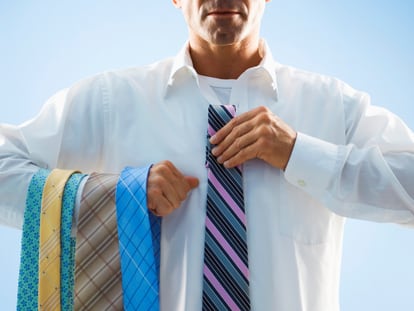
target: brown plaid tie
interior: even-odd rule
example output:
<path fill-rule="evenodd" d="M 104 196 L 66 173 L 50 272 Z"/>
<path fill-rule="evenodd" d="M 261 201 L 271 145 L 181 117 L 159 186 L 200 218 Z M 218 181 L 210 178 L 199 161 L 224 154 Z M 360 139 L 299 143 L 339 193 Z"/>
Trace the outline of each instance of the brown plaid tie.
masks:
<path fill-rule="evenodd" d="M 75 310 L 123 310 L 122 287 L 118 241 L 115 199 L 115 195 L 116 185 L 119 178 L 119 175 L 102 174 L 92 173 L 89 177 L 86 183 L 83 191 L 78 220 L 78 227 L 76 248 L 75 287 L 75 292 L 74 303 Z"/>

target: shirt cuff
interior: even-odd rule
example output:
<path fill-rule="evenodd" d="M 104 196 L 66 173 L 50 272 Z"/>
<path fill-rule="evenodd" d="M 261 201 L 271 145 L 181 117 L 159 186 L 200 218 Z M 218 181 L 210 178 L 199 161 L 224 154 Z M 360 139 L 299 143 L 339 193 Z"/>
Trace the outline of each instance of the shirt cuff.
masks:
<path fill-rule="evenodd" d="M 320 197 L 328 187 L 338 167 L 341 158 L 340 156 L 341 150 L 340 146 L 307 135 L 299 132 L 290 158 L 284 174 L 287 181 L 303 190 L 314 197 Z"/>
<path fill-rule="evenodd" d="M 90 175 L 86 175 L 81 181 L 78 187 L 77 193 L 76 196 L 75 205 L 73 211 L 72 225 L 71 232 L 71 236 L 76 238 L 77 232 L 78 217 L 79 215 L 80 207 L 82 196 L 83 190 L 89 176 Z"/>

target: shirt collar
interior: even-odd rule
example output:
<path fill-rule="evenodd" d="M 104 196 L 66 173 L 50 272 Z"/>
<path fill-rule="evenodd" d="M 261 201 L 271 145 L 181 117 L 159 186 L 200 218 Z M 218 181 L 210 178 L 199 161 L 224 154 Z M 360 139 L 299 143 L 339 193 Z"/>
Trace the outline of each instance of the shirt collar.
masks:
<path fill-rule="evenodd" d="M 193 66 L 189 50 L 189 42 L 186 42 L 174 59 L 171 69 L 168 81 L 165 92 L 165 96 L 169 89 L 174 87 L 175 82 L 177 78 L 180 74 L 183 74 L 190 78 L 190 77 L 194 78 L 198 85 L 198 75 Z M 263 74 L 268 77 L 269 85 L 273 90 L 276 100 L 278 91 L 277 88 L 276 65 L 269 47 L 263 38 L 261 41 L 261 47 L 263 54 L 263 58 L 259 65 L 255 67 L 249 69 L 241 75 L 248 75 L 251 73 L 255 72 L 259 75 Z"/>
<path fill-rule="evenodd" d="M 189 42 L 186 42 L 186 43 L 179 52 L 174 59 L 172 67 L 170 73 L 167 85 L 167 87 L 172 87 L 179 72 L 183 71 L 183 70 L 188 72 L 191 76 L 197 77 L 197 74 L 193 66 L 189 50 Z"/>
<path fill-rule="evenodd" d="M 277 95 L 277 83 L 276 68 L 276 64 L 275 60 L 274 60 L 270 49 L 267 43 L 263 38 L 261 41 L 261 47 L 264 54 L 263 58 L 260 64 L 256 67 L 258 69 L 256 70 L 261 70 L 267 74 L 270 79 L 271 86 Z"/>

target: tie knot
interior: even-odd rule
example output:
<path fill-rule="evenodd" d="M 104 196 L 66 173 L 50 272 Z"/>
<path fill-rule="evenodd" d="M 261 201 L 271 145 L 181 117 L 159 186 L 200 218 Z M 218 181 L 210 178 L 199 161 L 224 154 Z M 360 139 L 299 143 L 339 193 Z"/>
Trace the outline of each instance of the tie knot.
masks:
<path fill-rule="evenodd" d="M 219 130 L 225 125 L 235 116 L 236 110 L 235 105 L 209 105 L 208 112 L 208 127 L 207 131 L 206 154 L 206 167 L 213 161 L 215 161 L 215 157 L 211 153 L 213 146 L 210 142 L 210 138 Z"/>
<path fill-rule="evenodd" d="M 208 112 L 208 134 L 210 137 L 212 136 L 235 116 L 236 109 L 234 105 L 209 105 Z"/>

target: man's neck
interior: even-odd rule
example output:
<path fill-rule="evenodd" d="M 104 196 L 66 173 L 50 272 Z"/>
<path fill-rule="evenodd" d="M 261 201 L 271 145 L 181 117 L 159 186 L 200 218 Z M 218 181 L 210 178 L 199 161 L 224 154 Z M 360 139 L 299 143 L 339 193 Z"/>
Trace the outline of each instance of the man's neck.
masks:
<path fill-rule="evenodd" d="M 218 45 L 212 45 L 205 42 L 192 42 L 190 39 L 190 53 L 195 70 L 202 75 L 224 79 L 236 79 L 245 71 L 250 68 L 258 65 L 261 61 L 263 57 L 263 53 L 260 40 L 258 39 L 253 42 L 249 41 L 249 43 L 241 42 L 231 45 L 220 46 Z"/>

